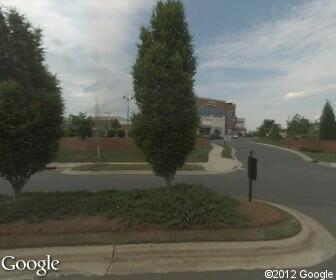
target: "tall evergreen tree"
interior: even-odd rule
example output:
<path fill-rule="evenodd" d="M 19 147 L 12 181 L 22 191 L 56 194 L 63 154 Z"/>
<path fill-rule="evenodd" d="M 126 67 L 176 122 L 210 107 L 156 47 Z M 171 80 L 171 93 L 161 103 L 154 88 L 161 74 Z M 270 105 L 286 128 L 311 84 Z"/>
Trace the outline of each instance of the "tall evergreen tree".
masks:
<path fill-rule="evenodd" d="M 336 126 L 335 115 L 332 107 L 329 101 L 327 101 L 324 106 L 320 120 L 319 136 L 320 140 L 332 140 L 336 139 Z"/>
<path fill-rule="evenodd" d="M 151 165 L 155 174 L 166 179 L 166 183 L 169 187 L 177 169 L 183 166 L 187 156 L 193 149 L 197 136 L 197 129 L 199 121 L 194 90 L 194 76 L 196 72 L 196 61 L 193 52 L 192 38 L 188 30 L 183 4 L 178 0 L 158 1 L 151 17 L 150 27 L 141 29 L 136 62 L 133 67 L 133 83 L 135 95 L 135 99 L 140 112 L 132 118 L 132 131 L 135 141 L 144 153 L 147 160 Z"/>
<path fill-rule="evenodd" d="M 45 165 L 53 159 L 57 150 L 59 138 L 62 130 L 63 106 L 59 84 L 55 76 L 50 73 L 44 63 L 44 50 L 41 44 L 42 34 L 40 29 L 34 29 L 24 16 L 20 15 L 16 10 L 5 11 L 0 8 L 0 176 L 5 177 L 11 184 L 17 199 L 24 185 L 34 173 L 44 169 Z"/>

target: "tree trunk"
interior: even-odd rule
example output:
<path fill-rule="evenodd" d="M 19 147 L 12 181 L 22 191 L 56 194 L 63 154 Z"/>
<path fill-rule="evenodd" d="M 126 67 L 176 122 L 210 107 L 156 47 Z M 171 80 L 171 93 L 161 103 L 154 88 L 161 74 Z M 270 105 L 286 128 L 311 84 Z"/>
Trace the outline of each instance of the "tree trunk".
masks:
<path fill-rule="evenodd" d="M 173 179 L 173 177 L 174 176 L 170 175 L 166 177 L 165 176 L 166 183 L 166 185 L 169 189 L 171 187 L 171 183 Z"/>
<path fill-rule="evenodd" d="M 99 163 L 100 161 L 100 144 L 98 144 L 97 147 L 97 157 Z"/>
<path fill-rule="evenodd" d="M 16 201 L 18 201 L 20 197 L 22 188 L 23 188 L 23 184 L 21 183 L 15 183 L 17 184 L 12 184 L 12 185 L 14 192 L 13 200 Z"/>
<path fill-rule="evenodd" d="M 14 180 L 10 180 L 10 182 L 12 186 L 14 192 L 13 201 L 18 201 L 20 197 L 21 193 L 21 191 L 27 181 L 28 178 L 23 177 L 19 176 L 14 178 L 12 179 Z"/>

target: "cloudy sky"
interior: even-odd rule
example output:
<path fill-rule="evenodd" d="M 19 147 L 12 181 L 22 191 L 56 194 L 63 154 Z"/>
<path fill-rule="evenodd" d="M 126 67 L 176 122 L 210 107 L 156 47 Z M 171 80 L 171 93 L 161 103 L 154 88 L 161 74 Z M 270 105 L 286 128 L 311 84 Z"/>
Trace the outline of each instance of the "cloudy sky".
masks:
<path fill-rule="evenodd" d="M 289 116 L 298 113 L 312 119 L 318 117 L 324 103 L 328 98 L 336 108 L 336 1 L 332 0 L 196 0 L 183 0 L 198 59 L 198 73 L 196 78 L 195 93 L 200 96 L 222 99 L 236 103 L 238 116 L 245 117 L 249 129 L 254 129 L 265 118 L 273 118 L 284 125 Z M 51 71 L 58 74 L 63 89 L 67 113 L 85 112 L 92 114 L 96 97 L 102 105 L 101 112 L 125 116 L 126 105 L 121 96 L 132 95 L 132 89 L 130 71 L 135 57 L 139 28 L 142 24 L 147 25 L 155 0 L 0 0 L 0 4 L 16 7 L 20 12 L 25 14 L 34 25 L 44 29 L 44 45 L 47 51 L 47 62 Z M 133 103 L 132 110 L 136 109 Z"/>

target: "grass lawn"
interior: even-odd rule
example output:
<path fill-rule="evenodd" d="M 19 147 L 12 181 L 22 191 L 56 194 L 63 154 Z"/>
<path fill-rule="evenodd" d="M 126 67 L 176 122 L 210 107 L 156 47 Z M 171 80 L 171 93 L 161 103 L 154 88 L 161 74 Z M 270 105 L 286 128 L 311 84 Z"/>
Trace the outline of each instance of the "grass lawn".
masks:
<path fill-rule="evenodd" d="M 133 163 L 125 164 L 113 164 L 99 163 L 96 163 L 92 164 L 87 164 L 79 166 L 74 167 L 72 170 L 79 171 L 110 171 L 129 170 L 152 170 L 151 166 L 148 164 L 131 164 Z M 184 171 L 195 171 L 204 170 L 204 166 L 197 164 L 186 164 L 179 170 Z"/>
<path fill-rule="evenodd" d="M 223 158 L 227 158 L 231 159 L 233 158 L 231 153 L 232 151 L 231 147 L 226 145 L 227 146 L 223 146 L 223 149 L 221 155 Z"/>
<path fill-rule="evenodd" d="M 223 241 L 234 240 L 264 240 L 285 238 L 298 233 L 301 228 L 299 222 L 291 216 L 278 209 L 259 202 L 248 203 L 245 199 L 238 199 L 223 195 L 200 186 L 179 184 L 174 186 L 170 189 L 162 188 L 122 191 L 114 190 L 95 192 L 85 192 L 23 193 L 19 201 L 13 202 L 10 197 L 0 196 L 0 248 L 66 245 L 141 243 L 152 242 Z"/>
<path fill-rule="evenodd" d="M 135 147 L 134 148 L 124 149 L 116 149 L 105 151 L 101 151 L 101 162 L 146 162 L 146 161 L 142 152 L 139 148 Z M 97 155 L 96 151 L 81 151 L 67 150 L 63 149 L 59 151 L 57 156 L 54 162 L 97 162 Z M 200 162 L 207 162 L 209 153 L 212 148 L 211 145 L 197 145 L 188 157 L 187 162 L 195 163 Z"/>
<path fill-rule="evenodd" d="M 283 139 L 275 140 L 274 140 L 267 138 L 259 138 L 255 140 L 255 142 L 260 143 L 274 145 L 282 147 L 285 147 L 285 144 Z"/>
<path fill-rule="evenodd" d="M 305 154 L 311 158 L 318 161 L 333 163 L 336 163 L 336 153 L 332 153 L 318 152 L 314 152 L 300 151 Z"/>

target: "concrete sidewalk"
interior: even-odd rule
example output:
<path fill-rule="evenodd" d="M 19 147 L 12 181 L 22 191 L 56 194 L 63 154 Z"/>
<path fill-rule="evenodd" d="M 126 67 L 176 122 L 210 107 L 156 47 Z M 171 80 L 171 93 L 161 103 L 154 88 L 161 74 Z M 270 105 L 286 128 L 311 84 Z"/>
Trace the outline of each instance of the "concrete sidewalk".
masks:
<path fill-rule="evenodd" d="M 191 171 L 178 171 L 177 174 L 180 175 L 202 175 L 219 174 L 223 174 L 237 170 L 239 170 L 242 166 L 241 162 L 235 157 L 235 151 L 232 147 L 232 153 L 233 159 L 223 158 L 221 155 L 223 147 L 219 145 L 215 144 L 211 144 L 212 148 L 209 154 L 208 162 L 188 163 L 189 164 L 195 164 L 203 166 L 205 170 Z M 84 162 L 80 163 L 52 163 L 48 165 L 49 168 L 53 168 L 60 169 L 63 174 L 72 175 L 106 175 L 113 174 L 136 175 L 153 175 L 153 172 L 149 170 L 127 170 L 105 171 L 80 171 L 72 170 L 72 168 L 83 165 L 94 164 L 89 162 Z M 114 164 L 147 164 L 144 162 L 104 162 L 104 163 L 113 165 Z"/>
<path fill-rule="evenodd" d="M 235 242 L 207 242 L 185 243 L 150 244 L 107 246 L 57 247 L 4 250 L 0 250 L 0 257 L 9 256 L 14 256 L 18 259 L 22 258 L 27 260 L 32 259 L 37 260 L 49 255 L 54 259 L 60 260 L 60 271 L 49 274 L 59 277 L 72 274 L 89 275 L 159 273 L 195 271 L 220 271 L 240 269 L 247 270 L 256 269 L 309 267 L 327 260 L 336 254 L 336 242 L 333 236 L 322 227 L 318 222 L 303 214 L 285 207 L 272 204 L 290 213 L 300 221 L 302 228 L 301 232 L 297 235 L 287 239 L 273 241 Z M 0 279 L 25 279 L 32 276 L 33 272 L 26 271 L 20 272 L 7 272 L 0 269 Z M 116 252 L 112 258 L 113 247 Z"/>

